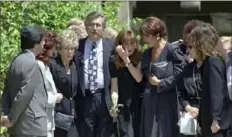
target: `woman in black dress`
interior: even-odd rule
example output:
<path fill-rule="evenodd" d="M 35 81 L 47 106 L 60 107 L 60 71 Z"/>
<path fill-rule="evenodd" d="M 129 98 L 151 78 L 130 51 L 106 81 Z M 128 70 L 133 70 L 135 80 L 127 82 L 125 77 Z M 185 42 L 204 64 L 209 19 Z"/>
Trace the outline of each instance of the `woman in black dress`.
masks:
<path fill-rule="evenodd" d="M 179 111 L 178 106 L 177 93 L 175 89 L 175 84 L 178 76 L 182 71 L 184 64 L 183 54 L 180 50 L 180 48 L 169 43 L 164 39 L 168 33 L 165 33 L 163 23 L 162 25 L 161 20 L 156 17 L 149 17 L 142 22 L 140 30 L 141 32 L 141 38 L 148 44 L 149 48 L 144 51 L 141 65 L 141 69 L 146 79 L 146 85 L 143 98 L 142 107 L 141 130 L 141 137 L 179 137 L 179 132 L 177 124 L 178 120 Z"/>
<path fill-rule="evenodd" d="M 226 52 L 222 48 L 219 38 L 218 34 L 214 27 L 207 23 L 203 23 L 196 27 L 191 31 L 189 43 L 189 47 L 191 55 L 192 56 L 203 62 L 202 75 L 202 95 L 199 112 L 199 123 L 201 127 L 201 132 L 202 136 L 207 137 L 226 137 L 227 135 L 228 129 L 231 123 L 231 101 L 230 102 L 227 86 L 226 74 L 225 59 Z"/>
<path fill-rule="evenodd" d="M 199 20 L 190 20 L 185 24 L 184 29 L 184 40 L 182 44 L 180 46 L 182 50 L 185 55 L 185 59 L 192 58 L 190 59 L 194 61 L 193 62 L 187 61 L 188 62 L 186 66 L 185 66 L 181 75 L 176 85 L 178 94 L 179 96 L 179 100 L 181 107 L 182 114 L 187 113 L 191 114 L 193 118 L 197 118 L 199 111 L 200 102 L 202 91 L 202 65 L 202 61 L 198 60 L 198 58 L 195 58 L 190 51 L 190 47 L 188 47 L 188 44 L 189 36 L 192 30 L 203 22 Z M 183 137 L 194 137 L 194 134 L 193 136 L 189 135 L 180 135 Z M 200 136 L 199 133 L 198 136 Z"/>
<path fill-rule="evenodd" d="M 119 130 L 120 137 L 139 137 L 139 122 L 140 118 L 139 114 L 140 110 L 140 83 L 142 79 L 142 75 L 140 71 L 140 63 L 141 53 L 139 49 L 139 45 L 135 35 L 132 30 L 123 30 L 117 35 L 115 45 L 115 52 L 111 58 L 110 62 L 111 84 L 111 94 L 113 105 L 114 106 L 118 104 L 123 104 L 123 108 L 120 108 L 120 112 L 118 115 L 119 128 L 116 130 Z M 115 114 L 111 113 L 112 116 L 115 117 Z"/>
<path fill-rule="evenodd" d="M 184 68 L 182 73 L 176 85 L 177 86 L 177 90 L 179 94 L 179 101 L 181 105 L 181 108 L 183 108 L 182 113 L 189 113 L 192 117 L 197 119 L 197 118 L 199 114 L 199 110 L 202 93 L 202 71 L 203 65 L 202 67 L 203 62 L 198 60 L 198 59 L 191 56 L 191 51 L 189 56 L 195 60 L 191 63 L 187 64 Z M 195 135 L 180 135 L 183 137 L 195 137 Z M 200 134 L 196 135 L 199 136 L 200 136 Z"/>
<path fill-rule="evenodd" d="M 75 111 L 76 107 L 77 109 L 78 102 L 79 92 L 77 92 L 77 88 L 78 82 L 77 72 L 75 64 L 73 61 L 73 57 L 77 46 L 78 44 L 78 40 L 75 32 L 71 30 L 63 30 L 59 36 L 58 39 L 57 49 L 58 51 L 58 56 L 57 56 L 51 60 L 51 64 L 50 69 L 58 92 L 63 94 L 63 99 L 60 104 L 57 104 L 55 110 L 55 125 L 56 127 L 54 133 L 54 137 L 77 137 L 79 136 L 78 127 L 78 117 L 80 114 L 79 112 L 76 116 Z M 68 119 L 73 116 L 73 119 Z M 77 100 L 77 102 L 73 101 Z"/>

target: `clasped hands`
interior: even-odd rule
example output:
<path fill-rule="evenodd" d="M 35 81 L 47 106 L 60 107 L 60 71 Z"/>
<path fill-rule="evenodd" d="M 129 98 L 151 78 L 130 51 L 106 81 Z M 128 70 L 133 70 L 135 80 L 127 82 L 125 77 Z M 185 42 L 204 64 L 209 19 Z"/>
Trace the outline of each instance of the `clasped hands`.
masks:
<path fill-rule="evenodd" d="M 5 116 L 1 116 L 0 125 L 8 128 L 13 126 L 12 125 L 12 123 L 11 125 L 9 118 L 8 120 L 8 116 L 4 115 Z"/>

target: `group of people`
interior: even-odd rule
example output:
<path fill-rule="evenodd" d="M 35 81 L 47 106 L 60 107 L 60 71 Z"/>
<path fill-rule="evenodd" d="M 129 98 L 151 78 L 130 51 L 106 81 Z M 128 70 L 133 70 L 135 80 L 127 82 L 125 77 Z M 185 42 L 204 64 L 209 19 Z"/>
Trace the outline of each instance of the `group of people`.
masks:
<path fill-rule="evenodd" d="M 5 85 L 2 97 L 2 104 L 4 114 L 1 118 L 1 125 L 6 126 L 11 137 L 136 137 L 178 137 L 182 136 L 191 137 L 180 133 L 180 126 L 178 122 L 183 112 L 198 120 L 198 130 L 195 136 L 202 137 L 229 137 L 229 133 L 232 123 L 232 103 L 230 91 L 228 84 L 231 80 L 232 75 L 228 76 L 228 62 L 231 58 L 231 39 L 227 42 L 228 52 L 223 47 L 223 43 L 214 27 L 208 23 L 197 20 L 192 20 L 186 23 L 184 30 L 183 41 L 168 43 L 167 29 L 164 21 L 156 17 L 149 17 L 143 20 L 140 27 L 140 37 L 149 47 L 142 52 L 139 40 L 133 30 L 127 29 L 119 31 L 114 38 L 109 39 L 102 36 L 106 25 L 106 19 L 103 14 L 96 12 L 90 12 L 83 23 L 72 20 L 68 23 L 68 28 L 57 34 L 51 31 L 46 31 L 38 25 L 30 25 L 22 27 L 20 34 L 22 51 L 11 61 L 6 76 Z"/>

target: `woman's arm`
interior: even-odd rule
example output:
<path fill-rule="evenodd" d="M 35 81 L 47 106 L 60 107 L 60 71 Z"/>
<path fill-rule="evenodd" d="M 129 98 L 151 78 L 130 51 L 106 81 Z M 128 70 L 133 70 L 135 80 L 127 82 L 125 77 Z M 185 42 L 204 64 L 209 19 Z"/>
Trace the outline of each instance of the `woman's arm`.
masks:
<path fill-rule="evenodd" d="M 180 75 L 179 79 L 176 84 L 176 89 L 178 94 L 178 98 L 180 103 L 183 108 L 183 110 L 186 110 L 186 107 L 190 105 L 189 101 L 188 100 L 188 94 L 186 89 L 184 85 L 184 73 L 186 72 L 182 71 L 184 72 Z"/>
<path fill-rule="evenodd" d="M 116 106 L 118 103 L 118 78 L 111 78 L 111 97 L 113 105 L 114 106 Z"/>
<path fill-rule="evenodd" d="M 109 69 L 111 77 L 111 90 L 110 88 L 111 94 L 111 99 L 114 107 L 115 106 L 116 106 L 118 102 L 118 77 L 117 79 L 118 73 L 118 69 L 116 68 L 115 59 L 114 61 L 114 56 L 111 56 L 109 62 Z"/>
<path fill-rule="evenodd" d="M 209 73 L 207 80 L 208 78 L 209 82 L 207 86 L 210 94 L 210 99 L 211 113 L 213 120 L 220 121 L 221 117 L 220 116 L 222 110 L 223 102 L 224 94 L 223 96 L 224 85 L 223 81 L 225 81 L 224 73 L 225 69 L 223 69 L 224 65 L 220 58 L 215 57 L 211 57 L 209 58 L 208 67 L 208 75 Z"/>
<path fill-rule="evenodd" d="M 138 82 L 141 82 L 143 77 L 142 73 L 141 72 L 141 64 L 140 62 L 136 68 L 131 62 L 128 56 L 124 61 L 124 62 L 126 65 L 126 66 L 135 80 Z"/>

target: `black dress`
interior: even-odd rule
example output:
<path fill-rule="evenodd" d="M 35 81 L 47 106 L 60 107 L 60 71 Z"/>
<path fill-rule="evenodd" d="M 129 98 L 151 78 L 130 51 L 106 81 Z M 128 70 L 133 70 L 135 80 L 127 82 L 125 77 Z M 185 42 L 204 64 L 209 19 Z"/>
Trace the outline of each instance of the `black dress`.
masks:
<path fill-rule="evenodd" d="M 169 43 L 167 43 L 159 57 L 155 61 L 151 61 L 152 53 L 152 49 L 150 48 L 145 51 L 143 56 L 142 63 L 141 68 L 142 66 L 142 71 L 146 78 L 147 82 L 144 93 L 142 105 L 141 128 L 141 137 L 179 137 L 179 130 L 177 125 L 179 113 L 177 93 L 175 89 L 175 83 L 185 64 L 183 56 L 183 52 L 181 52 L 179 47 L 174 46 Z M 161 80 L 161 84 L 158 86 L 152 86 L 148 81 L 151 74 L 152 73 L 157 76 Z M 159 66 L 156 64 L 162 64 Z"/>
<path fill-rule="evenodd" d="M 139 137 L 139 132 L 140 112 L 140 83 L 136 82 L 136 81 L 130 73 L 127 67 L 117 69 L 114 61 L 114 57 L 112 55 L 109 66 L 110 64 L 110 70 L 111 78 L 117 78 L 118 80 L 118 89 L 119 95 L 118 104 L 122 104 L 124 105 L 120 110 L 120 112 L 118 118 L 119 129 L 118 129 L 120 133 L 120 137 Z"/>
<path fill-rule="evenodd" d="M 185 107 L 188 105 L 195 107 L 199 109 L 200 105 L 200 102 L 202 94 L 202 77 L 203 65 L 202 65 L 199 67 L 198 68 L 195 61 L 191 63 L 190 63 L 185 66 L 181 75 L 176 85 L 179 97 L 179 101 L 181 105 L 182 109 L 182 111 L 185 111 Z M 194 136 L 180 135 L 183 137 L 196 137 Z M 199 135 L 198 135 L 196 136 L 201 136 Z"/>
<path fill-rule="evenodd" d="M 55 110 L 55 114 L 57 112 L 68 115 L 73 115 L 73 109 L 79 108 L 76 106 L 80 104 L 81 103 L 76 102 L 75 104 L 73 100 L 78 100 L 80 92 L 77 92 L 77 88 L 78 82 L 76 67 L 73 61 L 70 62 L 70 69 L 71 73 L 69 74 L 67 74 L 65 67 L 62 62 L 60 55 L 58 55 L 58 56 L 51 60 L 50 69 L 53 76 L 54 81 L 56 85 L 58 92 L 62 93 L 64 98 L 62 99 L 61 103 L 56 104 Z M 79 119 L 80 113 L 78 113 L 78 114 L 73 117 L 75 117 L 71 127 L 68 131 L 62 129 L 57 127 L 56 128 L 54 132 L 54 137 L 78 137 L 79 135 L 78 127 L 79 123 Z"/>

